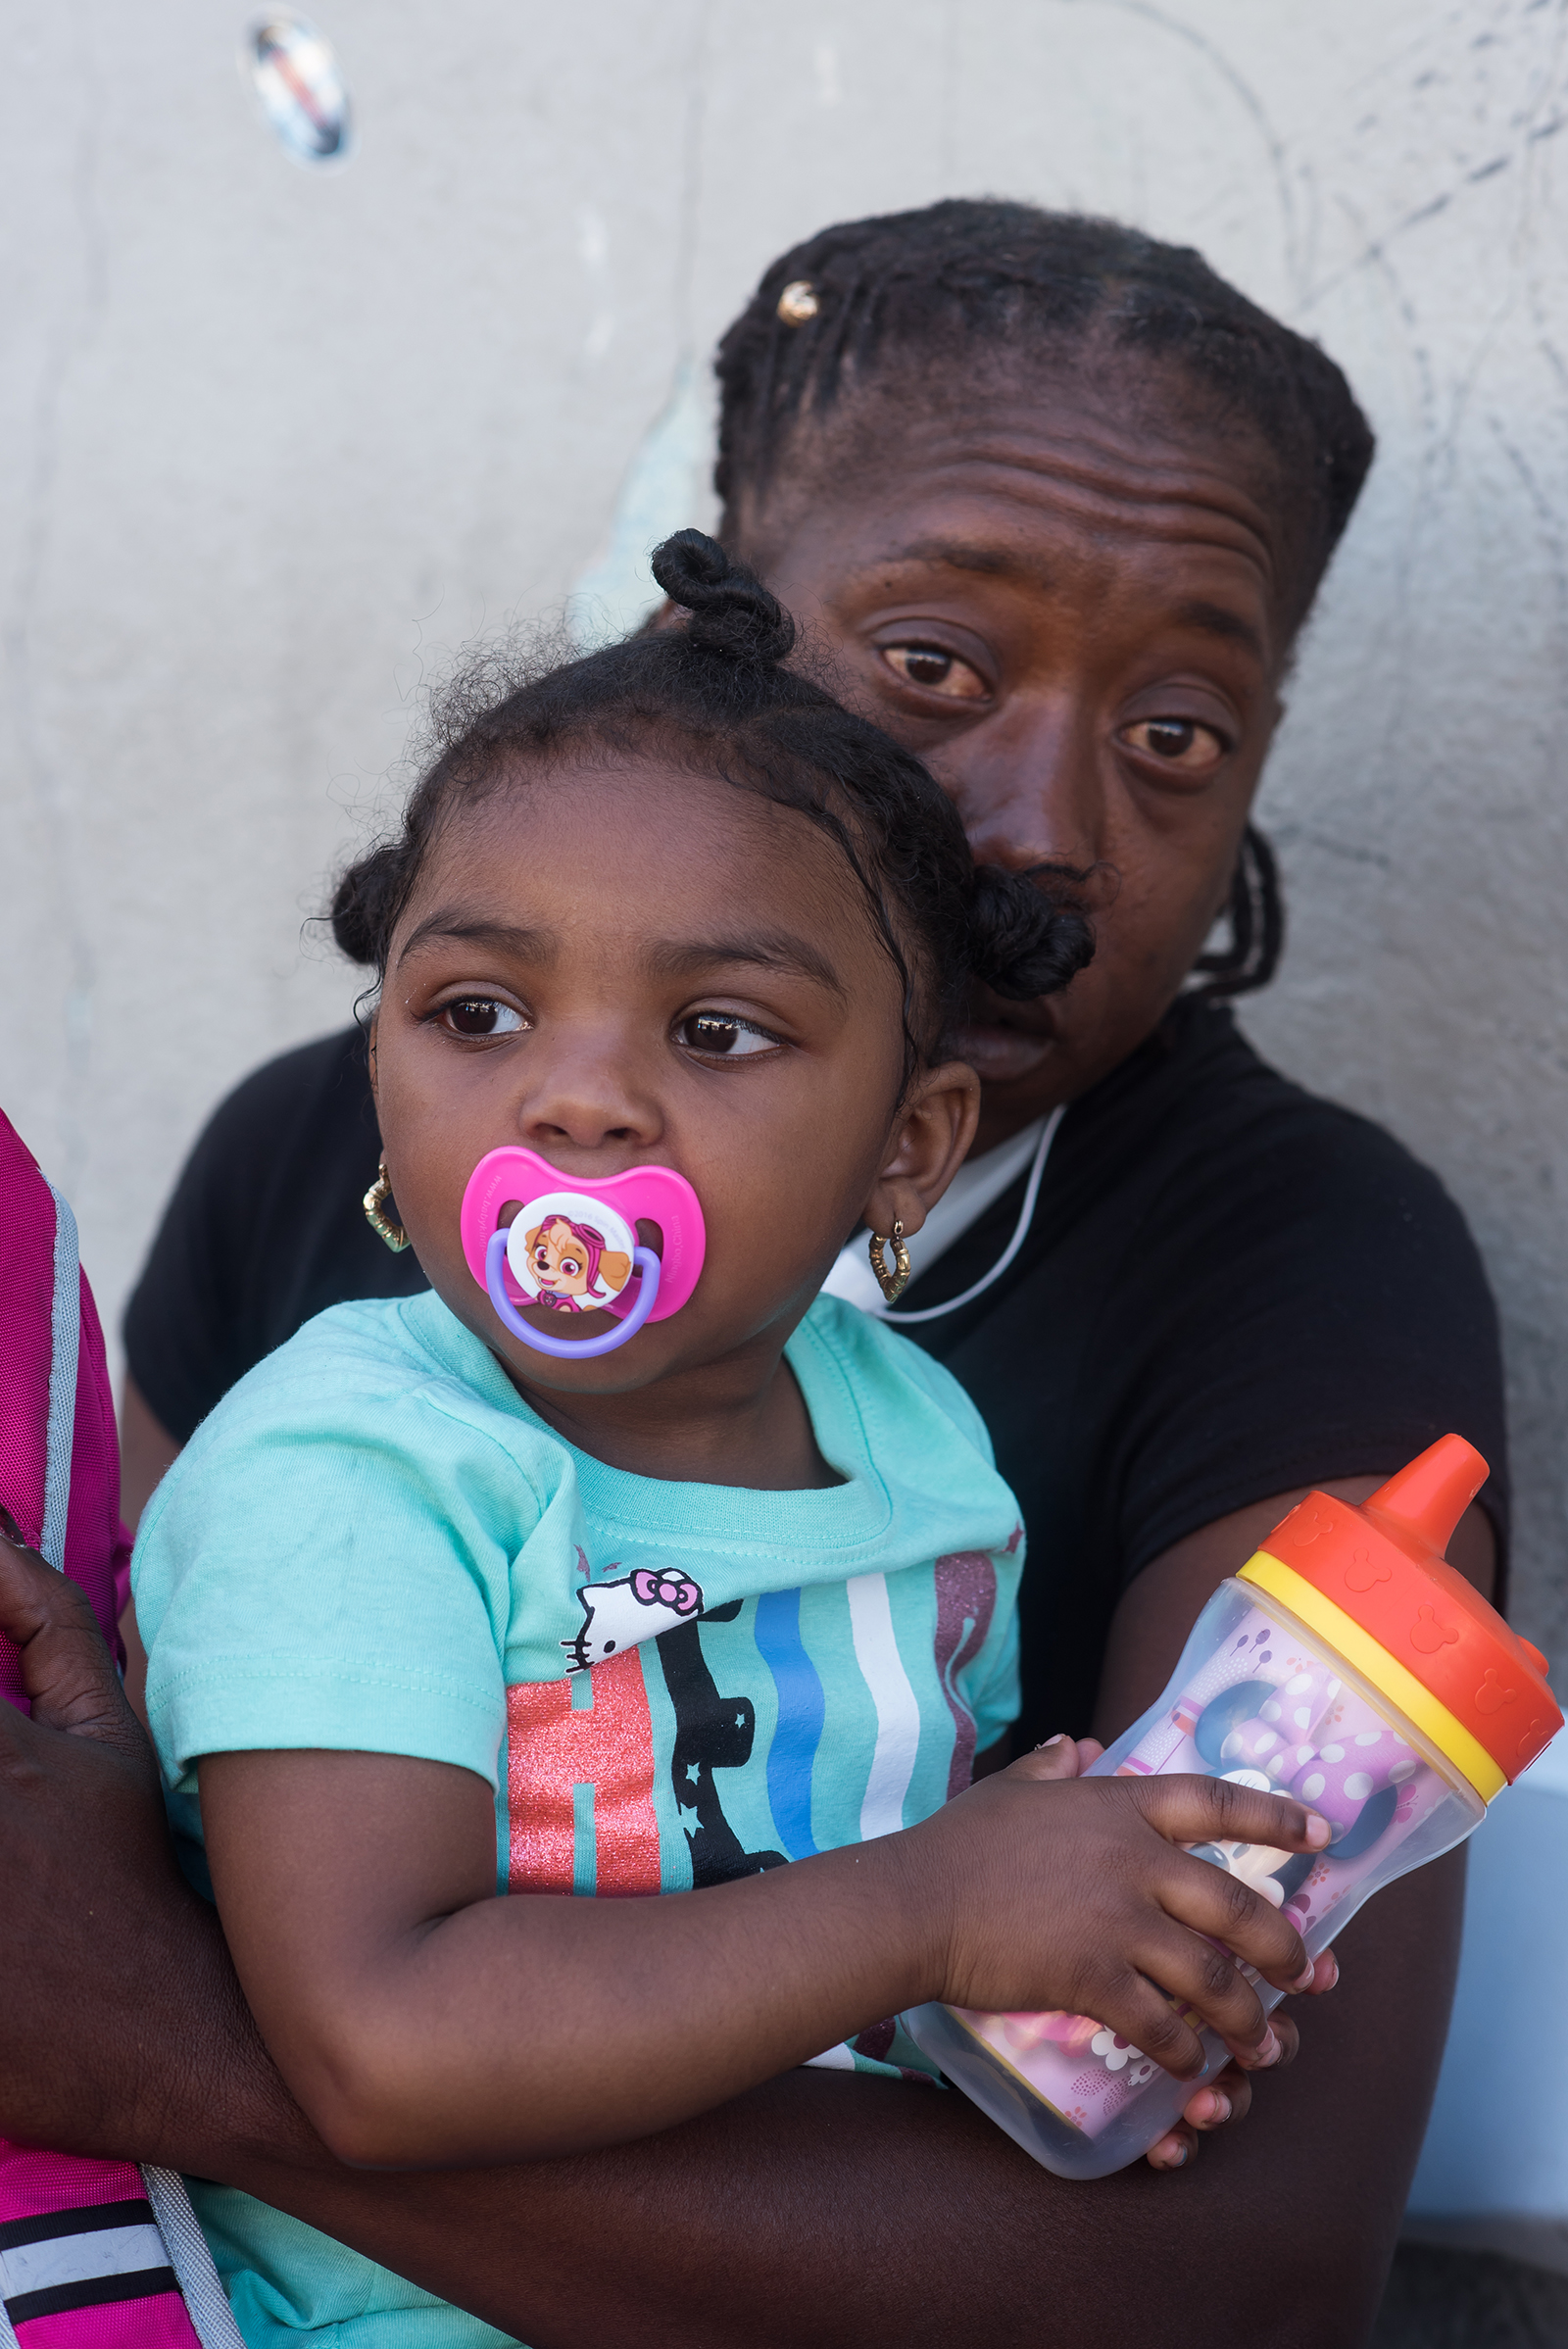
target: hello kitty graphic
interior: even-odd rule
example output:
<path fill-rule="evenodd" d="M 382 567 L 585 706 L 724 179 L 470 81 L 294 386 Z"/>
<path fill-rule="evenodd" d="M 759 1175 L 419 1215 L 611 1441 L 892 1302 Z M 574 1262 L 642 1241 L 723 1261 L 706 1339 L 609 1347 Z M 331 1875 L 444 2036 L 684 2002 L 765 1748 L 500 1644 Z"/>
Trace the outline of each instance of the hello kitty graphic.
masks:
<path fill-rule="evenodd" d="M 644 1569 L 612 1581 L 585 1584 L 576 1592 L 584 1611 L 584 1622 L 574 1639 L 561 1642 L 568 1654 L 567 1674 L 583 1671 L 629 1647 L 697 1619 L 703 1608 L 703 1590 L 693 1578 L 678 1569 Z"/>

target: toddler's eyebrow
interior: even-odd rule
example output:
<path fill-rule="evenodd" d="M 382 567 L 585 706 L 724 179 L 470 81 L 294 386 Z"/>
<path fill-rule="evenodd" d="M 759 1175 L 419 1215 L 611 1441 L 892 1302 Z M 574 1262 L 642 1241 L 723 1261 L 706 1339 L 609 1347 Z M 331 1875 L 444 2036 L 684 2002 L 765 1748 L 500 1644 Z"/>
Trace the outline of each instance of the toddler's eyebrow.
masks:
<path fill-rule="evenodd" d="M 437 910 L 416 926 L 397 955 L 399 964 L 420 946 L 433 938 L 479 946 L 498 952 L 534 960 L 546 959 L 553 954 L 557 942 L 552 932 L 522 926 L 479 920 L 464 920 L 453 910 Z"/>
<path fill-rule="evenodd" d="M 833 965 L 808 941 L 787 933 L 750 933 L 709 941 L 671 941 L 652 947 L 645 958 L 651 970 L 662 976 L 681 977 L 698 976 L 727 965 L 742 965 L 799 975 L 822 985 L 843 1002 L 847 993 Z"/>

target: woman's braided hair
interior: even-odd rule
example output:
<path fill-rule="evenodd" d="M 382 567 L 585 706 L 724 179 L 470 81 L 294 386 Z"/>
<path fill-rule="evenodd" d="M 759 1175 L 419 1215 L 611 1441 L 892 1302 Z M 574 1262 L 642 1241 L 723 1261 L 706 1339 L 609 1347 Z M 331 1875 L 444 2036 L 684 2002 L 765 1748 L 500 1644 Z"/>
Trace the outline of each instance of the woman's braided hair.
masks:
<path fill-rule="evenodd" d="M 957 811 L 918 759 L 785 662 L 795 644 L 795 623 L 754 576 L 701 531 L 681 530 L 653 555 L 656 581 L 688 615 L 685 625 L 639 635 L 530 677 L 484 653 L 458 674 L 435 710 L 435 753 L 409 799 L 399 832 L 354 862 L 340 877 L 329 908 L 334 937 L 347 956 L 384 975 L 391 938 L 433 840 L 452 817 L 523 770 L 601 751 L 618 762 L 651 751 L 764 798 L 805 817 L 831 839 L 850 866 L 904 988 L 905 1081 L 939 1053 L 973 980 L 1015 1001 L 1057 992 L 1092 957 L 1093 937 L 1082 911 L 1010 873 L 974 864 Z"/>
<path fill-rule="evenodd" d="M 858 388 L 923 403 L 944 363 L 972 372 L 990 357 L 1016 365 L 1112 362 L 1163 373 L 1196 414 L 1248 434 L 1273 461 L 1272 503 L 1286 529 L 1289 626 L 1299 627 L 1358 496 L 1372 459 L 1374 438 L 1342 371 L 1315 344 L 1275 320 L 1219 277 L 1195 250 L 1171 246 L 1116 222 L 998 200 L 950 200 L 918 210 L 830 226 L 775 261 L 718 348 L 720 414 L 715 477 L 727 544 L 744 543 L 746 520 L 797 464 L 820 451 L 831 413 Z M 1250 826 L 1231 893 L 1232 947 L 1200 961 L 1203 992 L 1234 994 L 1267 983 L 1283 939 L 1283 910 L 1268 844 Z"/>

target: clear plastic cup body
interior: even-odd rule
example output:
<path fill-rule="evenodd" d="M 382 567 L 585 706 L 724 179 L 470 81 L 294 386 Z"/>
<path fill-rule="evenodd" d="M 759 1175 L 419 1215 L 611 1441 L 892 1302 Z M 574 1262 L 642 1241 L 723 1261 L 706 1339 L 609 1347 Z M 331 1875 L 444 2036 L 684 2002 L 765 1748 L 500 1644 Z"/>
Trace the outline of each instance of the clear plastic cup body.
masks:
<path fill-rule="evenodd" d="M 1215 1591 L 1194 1628 L 1173 1678 L 1159 1699 L 1094 1766 L 1089 1776 L 1200 1774 L 1294 1794 L 1329 1817 L 1335 1838 L 1321 1855 L 1298 1855 L 1250 1845 L 1197 1845 L 1198 1854 L 1248 1882 L 1290 1914 L 1314 1957 L 1376 1890 L 1460 1842 L 1485 1817 L 1485 1803 L 1466 1779 L 1382 1695 L 1266 1593 L 1237 1579 Z M 1178 2080 L 1091 2018 L 1058 2013 L 985 2013 L 931 2004 L 904 2017 L 912 2038 L 945 2074 L 1034 2158 L 1058 2176 L 1082 2179 L 1106 2176 L 1144 2155 L 1173 2124 L 1200 2080 Z M 1208 2078 L 1228 2060 L 1218 2035 L 1203 2031 Z M 1257 1982 L 1266 2010 L 1282 1994 Z"/>

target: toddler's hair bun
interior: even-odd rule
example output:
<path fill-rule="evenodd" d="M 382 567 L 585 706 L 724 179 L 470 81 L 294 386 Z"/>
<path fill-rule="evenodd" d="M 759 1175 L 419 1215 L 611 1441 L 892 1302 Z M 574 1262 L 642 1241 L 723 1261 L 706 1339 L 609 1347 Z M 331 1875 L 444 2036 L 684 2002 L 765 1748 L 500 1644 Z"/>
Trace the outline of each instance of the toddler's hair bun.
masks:
<path fill-rule="evenodd" d="M 656 549 L 651 561 L 654 577 L 668 598 L 690 612 L 687 634 L 693 647 L 737 661 L 763 665 L 782 663 L 795 644 L 796 632 L 792 618 L 748 568 L 732 561 L 716 540 L 690 527 L 674 534 Z"/>
<path fill-rule="evenodd" d="M 402 844 L 383 844 L 351 865 L 340 877 L 330 902 L 329 917 L 334 940 L 340 952 L 353 963 L 381 967 L 408 875 L 408 856 Z"/>
<path fill-rule="evenodd" d="M 971 967 L 975 976 L 1001 996 L 1011 1001 L 1032 1000 L 1058 992 L 1093 958 L 1095 940 L 1090 922 L 1078 906 L 1049 897 L 1027 878 L 994 865 L 977 866 L 971 915 Z"/>

